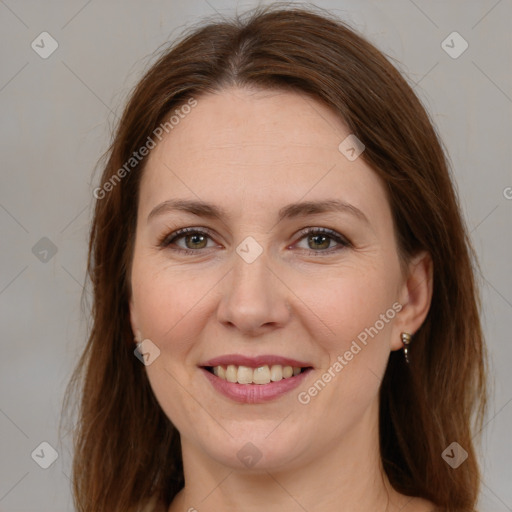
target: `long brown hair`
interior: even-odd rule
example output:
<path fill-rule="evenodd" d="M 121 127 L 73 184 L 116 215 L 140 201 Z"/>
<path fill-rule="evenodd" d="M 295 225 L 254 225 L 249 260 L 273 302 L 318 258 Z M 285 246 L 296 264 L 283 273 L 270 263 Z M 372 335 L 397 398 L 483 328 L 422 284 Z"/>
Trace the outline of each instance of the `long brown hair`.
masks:
<path fill-rule="evenodd" d="M 385 182 L 394 221 L 400 259 L 404 264 L 421 249 L 429 252 L 433 262 L 433 297 L 428 315 L 411 344 L 412 364 L 405 365 L 402 353 L 392 351 L 380 391 L 380 443 L 383 466 L 394 489 L 404 494 L 429 499 L 445 511 L 468 512 L 474 510 L 480 486 L 480 473 L 474 441 L 483 424 L 487 401 L 486 353 L 480 320 L 481 307 L 476 279 L 477 264 L 442 147 L 426 111 L 404 78 L 381 52 L 328 12 L 273 4 L 269 7 L 261 7 L 230 20 L 208 21 L 163 52 L 134 89 L 117 128 L 101 180 L 90 235 L 88 270 L 93 292 L 92 325 L 89 339 L 66 391 L 65 410 L 77 392 L 79 414 L 74 428 L 73 493 L 78 512 L 133 512 L 152 496 L 156 495 L 167 507 L 184 484 L 179 434 L 159 406 L 152 391 L 144 367 L 132 353 L 135 347 L 129 321 L 130 269 L 137 212 L 139 184 L 146 157 L 129 169 L 126 164 L 170 113 L 190 100 L 232 85 L 296 91 L 327 105 L 367 147 L 361 157 Z M 455 440 L 468 452 L 468 459 L 455 470 L 440 455 Z"/>

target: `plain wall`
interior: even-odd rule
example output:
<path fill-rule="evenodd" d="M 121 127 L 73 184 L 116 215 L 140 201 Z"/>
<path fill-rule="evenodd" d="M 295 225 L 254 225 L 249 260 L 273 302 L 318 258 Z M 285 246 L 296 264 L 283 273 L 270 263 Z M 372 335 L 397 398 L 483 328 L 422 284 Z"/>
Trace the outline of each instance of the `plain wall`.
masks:
<path fill-rule="evenodd" d="M 57 431 L 63 392 L 86 337 L 87 319 L 82 312 L 80 302 L 85 275 L 87 240 L 93 196 L 99 173 L 93 174 L 97 161 L 109 145 L 111 130 L 129 92 L 151 60 L 151 54 L 165 41 L 172 41 L 184 27 L 218 11 L 229 16 L 237 4 L 223 0 L 153 1 L 48 1 L 8 0 L 0 3 L 0 109 L 1 178 L 0 197 L 1 260 L 0 275 L 0 314 L 2 329 L 0 373 L 0 511 L 52 512 L 73 510 L 68 478 L 71 456 L 67 437 L 60 444 Z M 484 432 L 482 512 L 512 511 L 512 442 L 512 373 L 510 369 L 512 346 L 509 328 L 512 304 L 512 160 L 511 156 L 512 110 L 511 35 L 512 3 L 508 1 L 442 1 L 408 0 L 366 1 L 320 0 L 315 4 L 338 14 L 390 56 L 397 59 L 429 111 L 446 146 L 471 237 L 480 258 L 485 330 L 491 359 L 495 391 Z M 30 456 L 45 440 L 59 452 L 59 458 L 45 471 Z M 440 44 L 455 30 L 469 43 L 468 49 L 456 59 L 447 54 Z M 59 43 L 56 51 L 44 60 L 30 45 L 45 30 Z M 238 2 L 239 12 L 257 2 Z"/>

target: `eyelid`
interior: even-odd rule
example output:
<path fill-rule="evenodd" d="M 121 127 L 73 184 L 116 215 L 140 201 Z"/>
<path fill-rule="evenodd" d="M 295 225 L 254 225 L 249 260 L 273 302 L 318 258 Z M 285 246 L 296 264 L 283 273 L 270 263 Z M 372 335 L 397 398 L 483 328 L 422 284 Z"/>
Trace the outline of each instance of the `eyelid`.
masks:
<path fill-rule="evenodd" d="M 298 239 L 291 245 L 293 246 L 308 235 L 317 234 L 323 234 L 327 235 L 338 244 L 341 248 L 350 247 L 354 247 L 348 238 L 334 230 L 329 228 L 313 226 L 308 226 L 296 233 L 294 237 Z M 214 239 L 214 234 L 209 228 L 201 227 L 185 227 L 174 231 L 161 237 L 158 242 L 158 246 L 162 248 L 168 248 L 176 239 L 181 238 L 188 233 L 197 234 L 202 234 L 207 235 L 210 239 Z M 175 251 L 188 254 L 203 252 L 207 248 L 199 249 L 185 249 L 178 247 L 171 249 Z M 316 251 L 309 249 L 297 249 L 319 254 L 329 254 L 340 250 L 340 247 L 335 247 L 331 249 Z"/>
<path fill-rule="evenodd" d="M 210 229 L 202 227 L 185 227 L 174 231 L 161 237 L 158 242 L 158 246 L 165 248 L 172 243 L 175 239 L 180 238 L 184 236 L 189 233 L 195 234 L 195 233 L 208 235 L 211 238 L 213 238 L 213 233 Z M 184 249 L 179 248 L 175 250 L 183 250 L 188 251 Z M 192 252 L 198 252 L 197 250 Z"/>
<path fill-rule="evenodd" d="M 309 226 L 299 231 L 295 236 L 300 236 L 295 243 L 303 239 L 306 235 L 319 234 L 323 234 L 327 235 L 341 246 L 344 247 L 353 247 L 353 245 L 349 239 L 336 231 L 329 228 L 319 227 L 313 226 Z M 331 249 L 320 251 L 316 251 L 310 250 L 310 252 L 321 254 L 329 254 L 332 252 L 339 250 L 339 248 L 331 248 Z"/>

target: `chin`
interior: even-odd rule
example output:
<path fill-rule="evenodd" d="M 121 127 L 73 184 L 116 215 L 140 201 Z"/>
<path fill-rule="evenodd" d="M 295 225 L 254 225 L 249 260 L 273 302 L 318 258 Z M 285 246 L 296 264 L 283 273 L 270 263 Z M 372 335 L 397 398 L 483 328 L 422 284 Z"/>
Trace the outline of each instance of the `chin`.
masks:
<path fill-rule="evenodd" d="M 242 424 L 236 424 L 237 431 L 235 435 L 229 428 L 229 424 L 225 429 L 232 433 L 232 437 L 221 428 L 217 426 L 219 431 L 217 436 L 211 434 L 207 437 L 202 437 L 196 444 L 200 445 L 202 450 L 209 458 L 218 463 L 237 471 L 245 470 L 257 473 L 261 471 L 270 471 L 284 468 L 291 465 L 303 454 L 305 447 L 304 436 L 294 435 L 287 429 L 277 432 L 276 427 L 279 423 L 275 420 L 270 427 L 263 433 L 255 432 L 253 422 L 248 422 L 246 427 Z"/>

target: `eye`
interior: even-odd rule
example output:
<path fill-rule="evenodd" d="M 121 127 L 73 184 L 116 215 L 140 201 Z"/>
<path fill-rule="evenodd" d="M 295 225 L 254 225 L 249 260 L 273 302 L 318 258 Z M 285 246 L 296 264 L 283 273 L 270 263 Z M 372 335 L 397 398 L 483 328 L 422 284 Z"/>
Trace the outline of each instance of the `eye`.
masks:
<path fill-rule="evenodd" d="M 158 244 L 160 248 L 168 248 L 172 250 L 186 254 L 190 254 L 197 253 L 204 249 L 215 247 L 215 244 L 208 245 L 209 240 L 213 242 L 211 233 L 207 228 L 183 228 L 163 237 Z M 307 247 L 299 247 L 300 249 L 315 253 L 329 253 L 336 252 L 344 248 L 352 246 L 351 242 L 342 235 L 332 230 L 325 228 L 305 228 L 298 234 L 303 236 L 298 241 L 307 240 Z M 333 243 L 338 245 L 333 247 Z"/>
<path fill-rule="evenodd" d="M 207 246 L 209 238 L 211 241 L 211 236 L 208 230 L 202 230 L 195 228 L 183 228 L 163 237 L 159 242 L 159 246 L 163 248 L 168 247 L 179 252 L 190 254 L 202 249 L 213 247 L 214 245 Z M 179 245 L 177 241 L 183 241 L 184 247 Z M 174 245 L 177 247 L 170 247 Z"/>
<path fill-rule="evenodd" d="M 325 228 L 306 228 L 299 233 L 302 237 L 298 241 L 307 240 L 307 248 L 302 247 L 301 249 L 303 249 L 319 253 L 331 253 L 352 245 L 349 240 L 335 231 Z M 332 247 L 332 242 L 336 242 L 339 247 Z"/>

